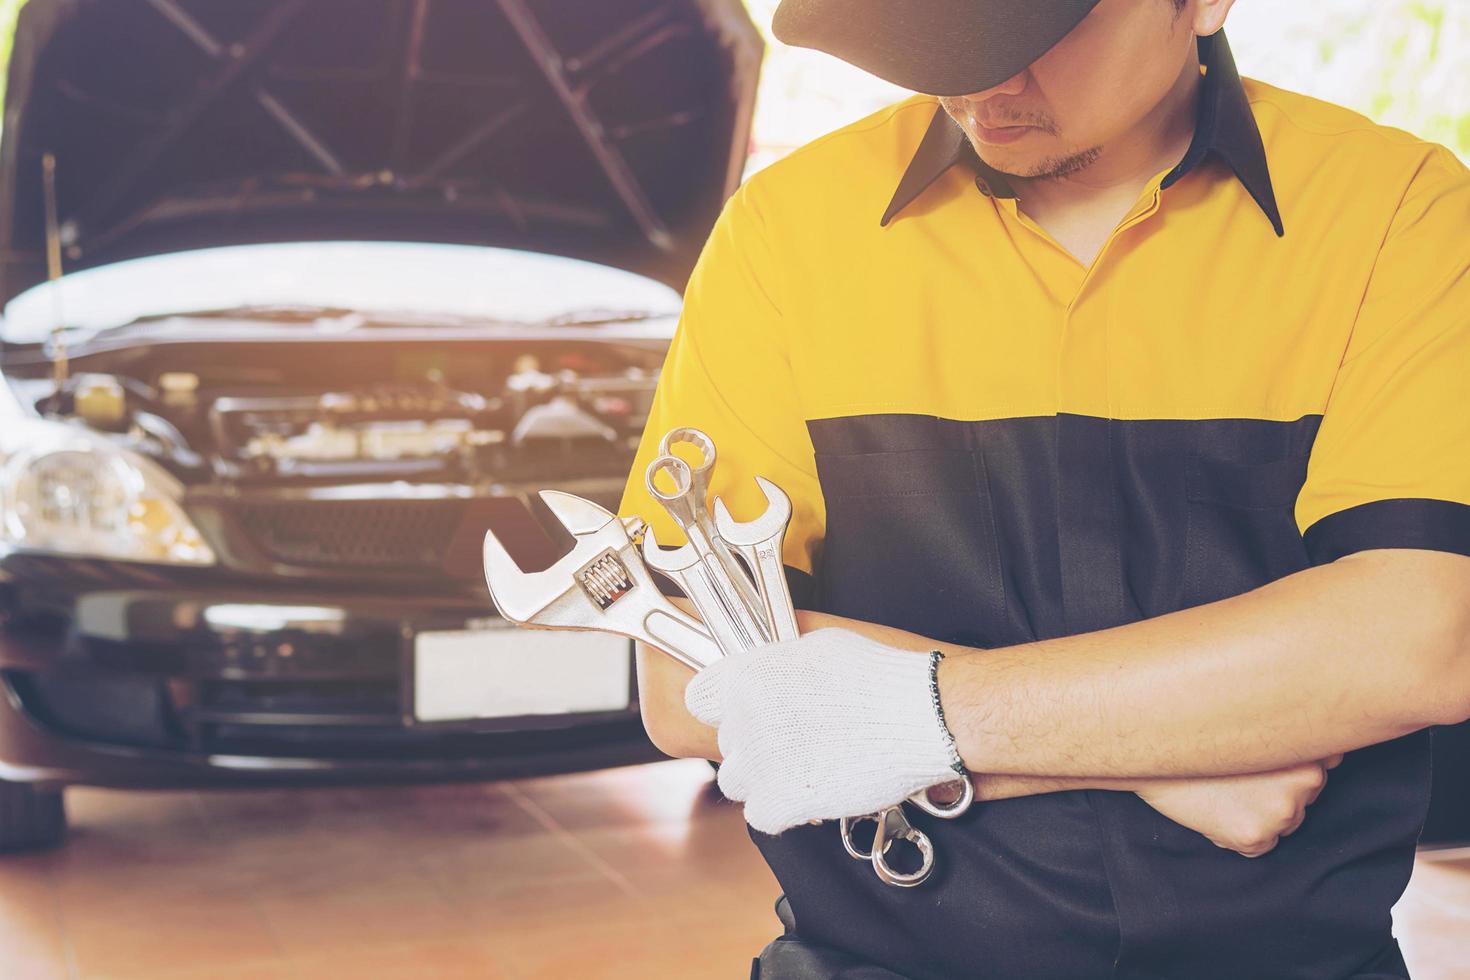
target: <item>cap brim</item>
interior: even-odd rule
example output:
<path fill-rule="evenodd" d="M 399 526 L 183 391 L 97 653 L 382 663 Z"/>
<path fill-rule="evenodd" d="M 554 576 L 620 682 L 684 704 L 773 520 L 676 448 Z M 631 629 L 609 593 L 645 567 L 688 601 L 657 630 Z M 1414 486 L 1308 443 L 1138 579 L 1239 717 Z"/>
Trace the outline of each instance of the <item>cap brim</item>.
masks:
<path fill-rule="evenodd" d="M 783 43 L 824 51 L 900 87 L 933 95 L 958 96 L 986 90 L 1018 74 L 1058 42 L 1089 13 L 1099 0 L 782 0 L 773 18 L 773 34 Z"/>

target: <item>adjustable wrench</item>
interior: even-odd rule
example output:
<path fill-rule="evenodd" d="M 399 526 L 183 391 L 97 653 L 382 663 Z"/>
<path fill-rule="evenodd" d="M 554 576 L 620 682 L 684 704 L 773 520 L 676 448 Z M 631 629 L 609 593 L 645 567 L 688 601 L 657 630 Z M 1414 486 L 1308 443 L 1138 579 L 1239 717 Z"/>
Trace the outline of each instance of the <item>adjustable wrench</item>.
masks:
<path fill-rule="evenodd" d="M 484 575 L 494 604 L 506 621 L 530 628 L 596 630 L 616 633 L 655 646 L 696 670 L 712 663 L 724 654 L 703 623 L 679 609 L 662 594 L 640 558 L 633 540 L 646 526 L 640 518 L 620 519 L 596 504 L 566 492 L 541 489 L 539 496 L 575 539 L 573 550 L 545 571 L 529 573 L 522 570 L 492 531 L 487 531 L 483 544 Z"/>

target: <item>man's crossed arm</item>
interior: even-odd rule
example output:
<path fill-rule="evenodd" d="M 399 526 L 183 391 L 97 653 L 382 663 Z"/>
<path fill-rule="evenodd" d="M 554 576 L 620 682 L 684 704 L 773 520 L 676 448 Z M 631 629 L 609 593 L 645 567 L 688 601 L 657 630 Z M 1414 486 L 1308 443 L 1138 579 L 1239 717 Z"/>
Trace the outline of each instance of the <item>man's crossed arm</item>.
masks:
<path fill-rule="evenodd" d="M 986 652 L 940 645 L 949 655 L 940 667 L 940 689 L 949 722 L 966 765 L 989 772 L 1103 776 L 1211 776 L 1274 769 L 1375 744 L 1436 724 L 1456 723 L 1470 717 L 1470 557 L 1441 552 L 1394 549 L 1365 551 L 1288 576 L 1240 596 L 1103 631 Z"/>
<path fill-rule="evenodd" d="M 897 650 L 946 652 L 938 674 L 945 715 L 982 800 L 1085 788 L 1133 791 L 1168 816 L 1243 854 L 1263 853 L 1297 827 L 1341 753 L 1439 723 L 1470 718 L 1470 558 L 1447 553 L 1398 549 L 1361 552 L 1226 600 L 1099 632 L 987 651 L 934 642 L 916 634 L 824 614 L 801 612 L 804 639 L 770 648 L 771 657 L 797 652 L 812 631 L 833 626 Z M 822 740 L 784 739 L 784 752 L 768 739 L 729 736 L 752 727 L 722 724 L 719 738 L 682 709 L 688 671 L 645 647 L 639 651 L 644 719 L 655 742 L 669 754 L 718 758 L 722 752 L 738 756 L 740 792 L 746 799 L 786 789 L 782 781 L 851 778 L 825 761 Z M 759 655 L 725 663 L 701 698 L 718 698 L 721 723 L 733 713 L 759 715 L 755 729 L 800 727 L 814 691 L 793 690 L 789 679 L 763 690 Z M 858 713 L 846 722 L 859 731 L 871 720 Z M 822 656 L 842 658 L 841 648 L 824 642 Z M 731 666 L 746 675 L 738 685 L 728 684 Z"/>

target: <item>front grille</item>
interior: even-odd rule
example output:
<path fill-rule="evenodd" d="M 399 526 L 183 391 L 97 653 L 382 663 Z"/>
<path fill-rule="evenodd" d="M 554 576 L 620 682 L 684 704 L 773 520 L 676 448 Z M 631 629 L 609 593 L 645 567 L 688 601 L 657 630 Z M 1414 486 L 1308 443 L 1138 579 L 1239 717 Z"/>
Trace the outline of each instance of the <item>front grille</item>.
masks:
<path fill-rule="evenodd" d="M 239 504 L 235 511 L 238 522 L 262 554 L 273 561 L 290 565 L 409 571 L 441 568 L 448 548 L 462 520 L 465 500 L 390 500 L 257 501 Z"/>
<path fill-rule="evenodd" d="M 560 737 L 542 725 L 485 721 L 444 728 L 407 725 L 400 711 L 397 678 L 325 679 L 310 682 L 197 680 L 75 669 L 42 672 L 0 671 L 0 695 L 12 690 L 29 718 L 46 731 L 91 743 L 188 752 L 203 755 L 236 755 L 394 764 L 416 760 L 452 764 L 455 760 L 534 752 Z M 601 738 L 627 738 L 621 726 L 638 717 L 635 706 L 622 718 L 583 719 L 575 726 L 593 745 Z"/>

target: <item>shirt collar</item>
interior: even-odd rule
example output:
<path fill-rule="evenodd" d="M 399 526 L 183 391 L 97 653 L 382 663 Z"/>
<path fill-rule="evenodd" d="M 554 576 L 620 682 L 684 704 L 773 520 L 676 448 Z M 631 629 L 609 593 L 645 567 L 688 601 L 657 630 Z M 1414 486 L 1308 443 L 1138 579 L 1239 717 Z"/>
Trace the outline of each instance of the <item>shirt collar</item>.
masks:
<path fill-rule="evenodd" d="M 1206 70 L 1200 89 L 1195 131 L 1191 143 L 1178 164 L 1165 177 L 1160 186 L 1167 187 L 1195 167 L 1212 151 L 1227 164 L 1281 237 L 1285 233 L 1272 186 L 1262 139 L 1223 31 L 1208 36 L 1197 38 L 1199 57 Z M 966 160 L 996 197 L 1016 197 L 1005 176 L 984 163 L 976 154 L 963 132 L 940 106 L 936 111 L 880 222 L 885 225 L 953 165 Z"/>

